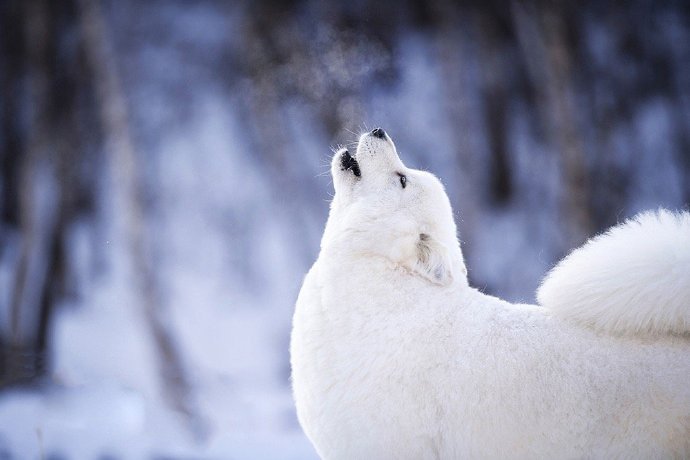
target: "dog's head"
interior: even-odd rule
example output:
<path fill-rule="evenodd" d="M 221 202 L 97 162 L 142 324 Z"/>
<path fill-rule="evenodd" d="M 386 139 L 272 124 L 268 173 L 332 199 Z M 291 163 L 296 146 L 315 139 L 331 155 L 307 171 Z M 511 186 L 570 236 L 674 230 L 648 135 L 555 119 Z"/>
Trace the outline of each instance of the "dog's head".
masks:
<path fill-rule="evenodd" d="M 331 167 L 335 192 L 328 221 L 322 242 L 322 249 L 333 244 L 359 255 L 370 255 L 384 257 L 394 264 L 437 285 L 447 286 L 456 281 L 466 283 L 466 272 L 449 201 L 442 184 L 435 176 L 427 172 L 407 168 L 400 160 L 393 142 L 382 129 L 378 128 L 361 136 L 355 154 L 343 148 L 334 155 Z"/>

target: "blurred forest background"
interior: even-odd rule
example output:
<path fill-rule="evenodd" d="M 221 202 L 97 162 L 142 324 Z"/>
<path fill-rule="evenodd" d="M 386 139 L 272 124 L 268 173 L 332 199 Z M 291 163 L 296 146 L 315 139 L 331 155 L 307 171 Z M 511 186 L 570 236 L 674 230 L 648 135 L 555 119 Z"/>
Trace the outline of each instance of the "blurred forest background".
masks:
<path fill-rule="evenodd" d="M 514 301 L 531 301 L 541 276 L 560 257 L 585 238 L 641 210 L 658 207 L 687 208 L 690 201 L 690 3 L 681 1 L 569 2 L 410 0 L 289 1 L 75 0 L 0 0 L 0 458 L 314 458 L 314 454 L 296 422 L 289 390 L 288 342 L 293 305 L 304 274 L 315 258 L 332 191 L 327 171 L 332 147 L 354 141 L 360 131 L 380 125 L 393 137 L 407 166 L 427 169 L 442 177 L 453 203 L 473 286 Z"/>

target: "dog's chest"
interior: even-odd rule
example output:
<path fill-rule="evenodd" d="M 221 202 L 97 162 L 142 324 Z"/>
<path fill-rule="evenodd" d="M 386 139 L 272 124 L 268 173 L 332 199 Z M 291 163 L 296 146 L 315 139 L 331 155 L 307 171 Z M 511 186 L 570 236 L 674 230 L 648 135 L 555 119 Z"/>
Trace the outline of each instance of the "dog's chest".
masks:
<path fill-rule="evenodd" d="M 356 437 L 358 445 L 374 451 L 393 448 L 392 441 L 414 437 L 414 445 L 430 449 L 433 439 L 431 419 L 435 411 L 432 391 L 435 368 L 434 360 L 440 356 L 429 348 L 429 315 L 420 315 L 405 292 L 395 291 L 394 282 L 383 283 L 361 274 L 351 274 L 344 284 L 335 274 L 325 273 L 307 280 L 309 295 L 300 297 L 293 335 L 293 380 L 300 420 L 313 442 L 338 443 L 352 446 Z"/>

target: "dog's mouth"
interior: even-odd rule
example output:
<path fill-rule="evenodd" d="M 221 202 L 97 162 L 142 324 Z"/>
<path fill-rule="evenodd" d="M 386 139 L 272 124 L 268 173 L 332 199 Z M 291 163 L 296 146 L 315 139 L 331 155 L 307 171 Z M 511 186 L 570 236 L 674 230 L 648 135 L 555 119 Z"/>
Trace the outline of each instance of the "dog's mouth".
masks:
<path fill-rule="evenodd" d="M 355 158 L 351 156 L 348 150 L 345 150 L 341 155 L 340 161 L 341 163 L 341 170 L 345 171 L 350 169 L 356 177 L 360 177 L 361 173 L 358 162 Z"/>

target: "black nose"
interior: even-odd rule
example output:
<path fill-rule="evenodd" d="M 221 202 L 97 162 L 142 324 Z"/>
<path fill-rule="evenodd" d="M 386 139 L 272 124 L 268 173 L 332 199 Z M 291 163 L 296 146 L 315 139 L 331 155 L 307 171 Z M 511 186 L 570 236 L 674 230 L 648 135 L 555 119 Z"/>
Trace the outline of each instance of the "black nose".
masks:
<path fill-rule="evenodd" d="M 375 137 L 380 138 L 378 139 L 383 139 L 385 136 L 386 135 L 383 129 L 379 128 L 376 128 L 370 132 Z"/>

